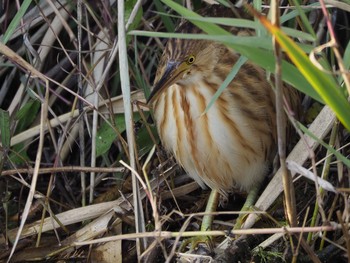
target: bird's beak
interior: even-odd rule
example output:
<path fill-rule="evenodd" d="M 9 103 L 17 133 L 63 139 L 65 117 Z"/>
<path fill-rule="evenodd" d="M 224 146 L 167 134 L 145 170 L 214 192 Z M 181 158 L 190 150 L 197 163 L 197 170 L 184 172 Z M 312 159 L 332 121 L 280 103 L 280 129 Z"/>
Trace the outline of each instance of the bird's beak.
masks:
<path fill-rule="evenodd" d="M 185 71 L 188 67 L 186 63 L 179 62 L 173 61 L 169 61 L 167 64 L 163 74 L 159 80 L 155 85 L 147 101 L 148 104 L 152 103 L 158 96 L 164 88 L 168 87 L 175 83 L 181 77 L 181 73 Z"/>

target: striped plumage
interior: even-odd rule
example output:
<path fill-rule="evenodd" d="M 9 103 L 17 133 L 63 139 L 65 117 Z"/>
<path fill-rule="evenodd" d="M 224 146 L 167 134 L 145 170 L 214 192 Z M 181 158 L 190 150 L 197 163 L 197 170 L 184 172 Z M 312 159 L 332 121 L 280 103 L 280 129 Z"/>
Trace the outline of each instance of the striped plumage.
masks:
<path fill-rule="evenodd" d="M 177 160 L 192 178 L 196 180 L 202 187 L 206 185 L 224 194 L 236 187 L 240 187 L 246 190 L 261 182 L 268 171 L 268 167 L 275 153 L 276 144 L 275 96 L 273 90 L 266 79 L 266 75 L 264 70 L 249 62 L 244 64 L 234 79 L 212 106 L 207 113 L 203 113 L 212 97 L 224 80 L 239 57 L 237 53 L 222 44 L 211 41 L 200 40 L 170 39 L 161 58 L 157 72 L 150 100 L 154 110 L 154 115 L 160 137 L 165 148 L 172 152 Z M 179 27 L 178 32 L 195 32 L 199 30 L 187 22 Z M 289 93 L 285 94 L 289 100 Z M 243 31 L 242 34 L 250 34 Z"/>

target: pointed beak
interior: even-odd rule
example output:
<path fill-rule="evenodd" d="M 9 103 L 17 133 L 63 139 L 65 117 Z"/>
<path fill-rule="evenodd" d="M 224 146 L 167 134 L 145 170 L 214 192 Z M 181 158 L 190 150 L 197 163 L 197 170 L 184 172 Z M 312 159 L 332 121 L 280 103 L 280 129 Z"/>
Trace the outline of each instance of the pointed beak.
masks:
<path fill-rule="evenodd" d="M 152 103 L 160 94 L 164 89 L 165 88 L 170 86 L 175 83 L 180 77 L 182 72 L 183 72 L 189 67 L 184 63 L 173 61 L 169 61 L 166 65 L 166 67 L 163 74 L 159 80 L 155 85 L 152 90 L 150 95 L 147 101 L 148 104 Z"/>

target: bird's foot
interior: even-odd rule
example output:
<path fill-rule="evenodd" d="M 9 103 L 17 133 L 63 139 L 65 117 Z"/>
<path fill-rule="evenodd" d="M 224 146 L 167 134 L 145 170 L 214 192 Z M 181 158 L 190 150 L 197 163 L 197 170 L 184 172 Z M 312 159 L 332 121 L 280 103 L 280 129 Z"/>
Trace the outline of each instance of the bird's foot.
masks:
<path fill-rule="evenodd" d="M 241 210 L 241 213 L 236 220 L 235 224 L 234 225 L 233 230 L 241 229 L 245 221 L 245 220 L 249 214 L 248 212 L 251 210 L 251 206 L 250 208 L 246 208 Z M 245 212 L 247 213 L 244 213 Z"/>
<path fill-rule="evenodd" d="M 180 247 L 180 251 L 184 251 L 188 248 L 190 253 L 202 254 L 206 254 L 206 255 L 210 254 L 213 250 L 213 239 L 209 236 L 194 236 L 194 237 L 186 239 L 183 241 Z"/>

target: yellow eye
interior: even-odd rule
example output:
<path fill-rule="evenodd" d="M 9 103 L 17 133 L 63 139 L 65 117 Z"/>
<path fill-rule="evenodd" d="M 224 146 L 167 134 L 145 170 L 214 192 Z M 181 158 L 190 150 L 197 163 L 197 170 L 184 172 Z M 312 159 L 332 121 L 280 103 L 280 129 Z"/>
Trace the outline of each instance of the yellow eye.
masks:
<path fill-rule="evenodd" d="M 195 56 L 194 55 L 190 55 L 187 59 L 186 63 L 189 65 L 193 64 L 195 61 Z"/>

